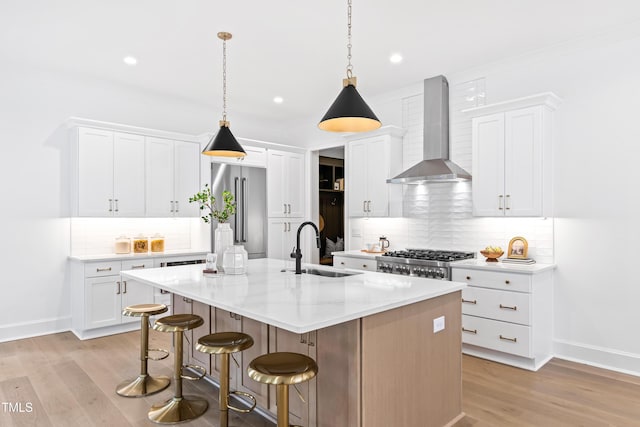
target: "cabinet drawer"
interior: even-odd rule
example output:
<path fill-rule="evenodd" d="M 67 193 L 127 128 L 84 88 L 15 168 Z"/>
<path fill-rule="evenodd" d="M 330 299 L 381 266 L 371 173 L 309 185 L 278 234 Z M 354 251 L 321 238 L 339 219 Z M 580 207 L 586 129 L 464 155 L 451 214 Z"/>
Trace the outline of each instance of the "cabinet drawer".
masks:
<path fill-rule="evenodd" d="M 462 315 L 462 342 L 464 343 L 525 357 L 532 357 L 531 327 L 467 315 Z"/>
<path fill-rule="evenodd" d="M 468 287 L 462 290 L 462 313 L 482 317 L 526 325 L 531 325 L 531 295 L 526 293 L 502 291 L 490 289 L 473 287 Z"/>
<path fill-rule="evenodd" d="M 531 275 L 511 272 L 499 272 L 478 270 L 459 268 L 453 268 L 452 273 L 452 281 L 464 282 L 471 286 L 476 286 L 480 287 L 521 292 L 531 292 Z"/>
<path fill-rule="evenodd" d="M 343 268 L 371 271 L 376 271 L 377 263 L 375 259 L 358 258 L 354 257 L 334 256 L 333 263 L 334 267 Z"/>
<path fill-rule="evenodd" d="M 86 263 L 84 269 L 85 277 L 96 277 L 114 275 L 118 275 L 121 270 L 121 261 L 107 261 L 105 262 L 94 262 Z"/>
<path fill-rule="evenodd" d="M 132 260 L 122 261 L 122 271 L 128 270 L 132 270 L 150 268 L 154 267 L 154 259 L 141 259 L 139 260 Z"/>

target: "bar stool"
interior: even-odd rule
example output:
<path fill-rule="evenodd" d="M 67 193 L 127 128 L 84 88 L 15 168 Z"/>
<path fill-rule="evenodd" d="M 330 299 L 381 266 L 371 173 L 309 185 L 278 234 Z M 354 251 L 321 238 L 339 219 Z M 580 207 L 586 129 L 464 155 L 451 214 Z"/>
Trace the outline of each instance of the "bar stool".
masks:
<path fill-rule="evenodd" d="M 122 312 L 123 316 L 140 317 L 141 326 L 140 353 L 141 368 L 139 376 L 132 380 L 126 380 L 118 385 L 116 389 L 116 393 L 121 396 L 128 397 L 138 397 L 150 395 L 161 391 L 167 388 L 170 384 L 170 380 L 167 376 L 162 376 L 154 378 L 148 375 L 148 359 L 155 360 L 162 360 L 169 356 L 168 350 L 158 349 L 148 349 L 149 327 L 149 316 L 161 314 L 168 311 L 167 306 L 162 304 L 139 304 L 126 307 Z M 165 353 L 162 357 L 155 358 L 149 357 L 149 351 Z"/>
<path fill-rule="evenodd" d="M 220 356 L 221 367 L 220 372 L 219 405 L 220 415 L 220 427 L 228 427 L 228 409 L 241 413 L 247 413 L 253 410 L 256 405 L 256 400 L 254 396 L 248 393 L 237 391 L 230 391 L 229 380 L 229 356 L 237 352 L 243 351 L 253 346 L 254 342 L 251 336 L 240 332 L 221 332 L 204 336 L 199 339 L 195 349 L 201 352 Z M 253 404 L 249 409 L 245 409 L 239 408 L 229 405 L 229 394 L 235 394 L 244 396 L 252 400 Z M 239 366 L 237 362 L 234 357 L 234 362 Z"/>
<path fill-rule="evenodd" d="M 301 383 L 310 380 L 315 377 L 318 371 L 318 367 L 316 363 L 312 358 L 298 353 L 282 352 L 277 352 L 260 356 L 251 361 L 247 370 L 249 377 L 258 382 L 269 384 L 275 384 L 277 393 L 277 427 L 289 427 L 289 385 Z"/>
<path fill-rule="evenodd" d="M 174 383 L 174 397 L 164 402 L 152 406 L 148 413 L 148 418 L 155 423 L 164 424 L 174 424 L 194 419 L 202 415 L 208 409 L 208 401 L 192 396 L 182 396 L 182 379 L 198 380 L 204 377 L 206 373 L 206 368 L 195 365 L 186 366 L 201 371 L 200 375 L 196 377 L 182 374 L 183 366 L 183 343 L 184 331 L 193 329 L 203 325 L 204 321 L 200 316 L 189 314 L 177 314 L 157 319 L 153 327 L 157 331 L 174 333 L 174 371 L 173 375 Z"/>

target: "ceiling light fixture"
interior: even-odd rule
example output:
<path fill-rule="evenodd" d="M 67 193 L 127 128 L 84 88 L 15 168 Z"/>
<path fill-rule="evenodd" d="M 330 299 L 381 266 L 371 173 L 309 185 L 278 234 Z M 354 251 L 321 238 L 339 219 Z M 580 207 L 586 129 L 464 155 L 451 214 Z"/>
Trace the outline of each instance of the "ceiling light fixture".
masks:
<path fill-rule="evenodd" d="M 402 62 L 403 58 L 399 53 L 394 53 L 396 54 L 392 54 L 389 59 L 391 63 L 398 63 Z"/>
<path fill-rule="evenodd" d="M 206 147 L 202 152 L 203 155 L 243 158 L 247 154 L 233 135 L 229 129 L 230 123 L 227 119 L 226 114 L 226 41 L 232 38 L 232 34 L 225 32 L 220 32 L 216 35 L 223 41 L 223 116 L 221 121 L 219 121 L 220 128 L 217 134 L 212 137 Z"/>
<path fill-rule="evenodd" d="M 284 99 L 282 97 L 278 96 L 277 96 L 273 98 L 273 102 L 279 104 L 283 103 Z"/>
<path fill-rule="evenodd" d="M 123 58 L 123 62 L 128 65 L 135 65 L 137 64 L 137 60 L 135 57 L 131 56 L 127 56 Z"/>
<path fill-rule="evenodd" d="M 351 41 L 351 36 L 352 0 L 348 0 L 348 35 L 347 52 L 348 64 L 346 70 L 347 78 L 343 80 L 343 88 L 338 96 L 322 119 L 318 126 L 322 130 L 336 132 L 365 132 L 379 128 L 381 124 L 379 120 L 360 95 L 356 89 L 356 77 L 353 76 L 353 66 L 351 63 L 352 56 L 351 51 L 352 46 Z"/>

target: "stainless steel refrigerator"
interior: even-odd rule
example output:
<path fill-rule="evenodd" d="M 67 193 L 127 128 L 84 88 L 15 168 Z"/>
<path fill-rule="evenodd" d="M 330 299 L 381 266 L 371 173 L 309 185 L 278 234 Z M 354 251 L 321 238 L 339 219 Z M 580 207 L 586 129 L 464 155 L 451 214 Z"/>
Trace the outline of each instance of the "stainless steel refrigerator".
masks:
<path fill-rule="evenodd" d="M 212 163 L 211 168 L 211 191 L 216 198 L 218 210 L 222 205 L 222 191 L 227 190 L 233 194 L 236 204 L 236 213 L 230 218 L 229 223 L 234 232 L 234 244 L 244 245 L 245 250 L 247 250 L 249 259 L 266 257 L 267 243 L 266 169 L 261 168 L 249 167 L 226 164 Z M 212 251 L 215 251 L 214 225 L 211 229 Z"/>

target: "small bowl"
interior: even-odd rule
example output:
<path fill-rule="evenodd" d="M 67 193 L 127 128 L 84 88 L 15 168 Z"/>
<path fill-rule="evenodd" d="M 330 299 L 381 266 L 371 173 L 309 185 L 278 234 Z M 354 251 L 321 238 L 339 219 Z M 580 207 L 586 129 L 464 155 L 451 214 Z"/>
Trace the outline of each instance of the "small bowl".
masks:
<path fill-rule="evenodd" d="M 480 253 L 487 258 L 485 262 L 498 262 L 498 258 L 502 256 L 504 253 L 504 251 L 494 252 L 490 252 L 485 250 L 481 250 Z"/>

